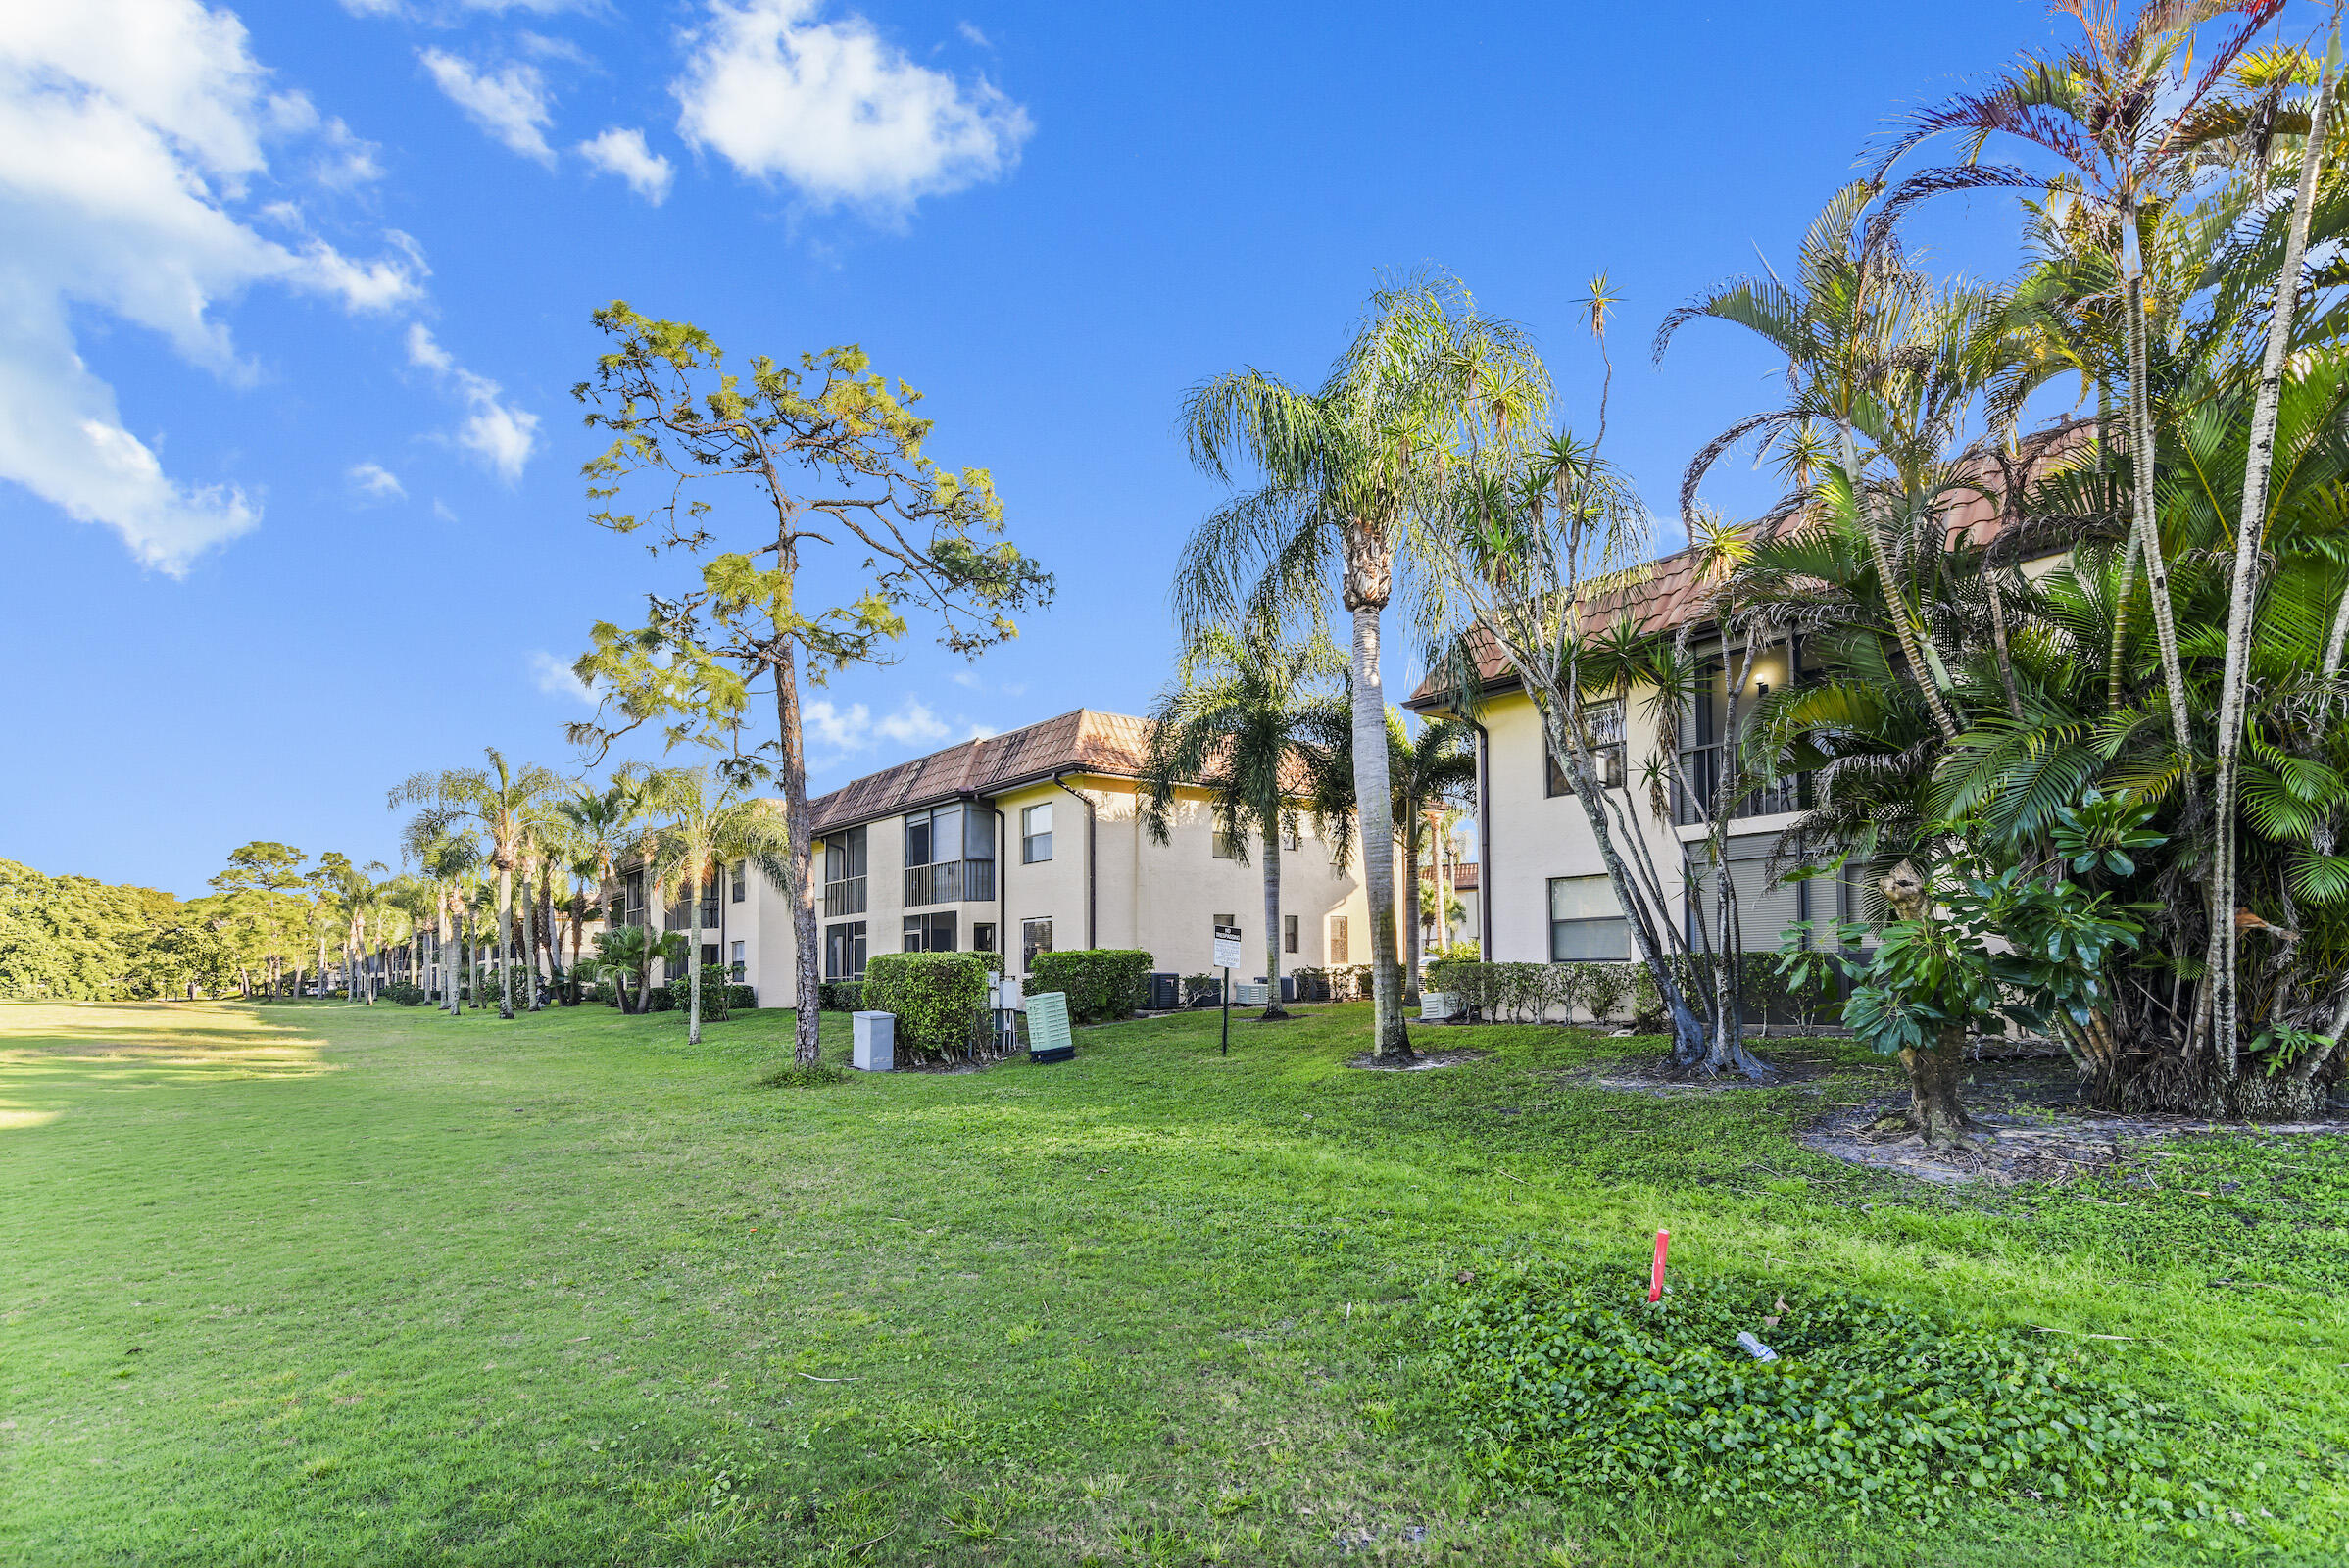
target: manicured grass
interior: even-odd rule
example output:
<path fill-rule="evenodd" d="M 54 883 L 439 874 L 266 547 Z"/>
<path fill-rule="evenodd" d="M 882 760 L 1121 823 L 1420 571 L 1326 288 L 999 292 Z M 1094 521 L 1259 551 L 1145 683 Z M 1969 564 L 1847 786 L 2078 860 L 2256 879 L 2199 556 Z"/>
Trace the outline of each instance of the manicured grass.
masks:
<path fill-rule="evenodd" d="M 558 1010 L 518 1021 L 320 1004 L 0 1007 L 0 1562 L 33 1564 L 1252 1563 L 1350 1559 L 1476 1563 L 1865 1563 L 2338 1562 L 2349 1544 L 2349 1322 L 2340 1298 L 2349 1196 L 2340 1140 L 2235 1140 L 2152 1165 L 2153 1187 L 1953 1195 L 1812 1155 L 1788 1135 L 1822 1099 L 1792 1088 L 1670 1099 L 1576 1087 L 1565 1076 L 1597 1056 L 1654 1047 L 1547 1029 L 1445 1030 L 1435 1043 L 1492 1050 L 1471 1065 L 1398 1076 L 1346 1068 L 1367 1030 L 1364 1008 L 1333 1007 L 1283 1027 L 1241 1023 L 1223 1060 L 1212 1014 L 1083 1030 L 1074 1063 L 762 1088 L 789 1046 L 787 1013 L 747 1014 L 688 1049 L 679 1016 Z M 1661 1500 L 1490 1498 L 1461 1463 L 1414 1317 L 1430 1284 L 1499 1249 L 1639 1257 L 1661 1223 L 1682 1270 L 1831 1284 L 2000 1324 L 2060 1330 L 2117 1376 L 2173 1402 L 2208 1518 L 2156 1529 L 2013 1499 L 1924 1531 L 1816 1517 L 1705 1518 Z M 1883 1068 L 1848 1054 L 1826 1098 L 1882 1093 Z"/>

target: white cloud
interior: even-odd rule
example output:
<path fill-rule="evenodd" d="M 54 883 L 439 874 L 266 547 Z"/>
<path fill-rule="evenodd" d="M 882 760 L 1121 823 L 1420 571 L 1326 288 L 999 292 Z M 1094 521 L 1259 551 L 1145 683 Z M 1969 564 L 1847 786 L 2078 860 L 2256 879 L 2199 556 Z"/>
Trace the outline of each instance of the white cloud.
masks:
<path fill-rule="evenodd" d="M 342 7 L 351 14 L 366 17 L 397 17 L 416 14 L 445 19 L 451 10 L 456 10 L 502 14 L 512 12 L 550 15 L 565 11 L 589 11 L 602 9 L 603 0 L 454 0 L 454 5 L 425 3 L 411 7 L 400 0 L 341 0 Z"/>
<path fill-rule="evenodd" d="M 385 501 L 405 499 L 406 493 L 404 487 L 395 475 L 374 461 L 363 461 L 348 469 L 347 477 L 353 489 L 361 498 L 370 501 Z"/>
<path fill-rule="evenodd" d="M 535 68 L 516 64 L 493 74 L 442 50 L 424 49 L 417 55 L 441 90 L 488 134 L 515 152 L 552 167 L 556 157 L 543 132 L 553 119 L 546 82 Z"/>
<path fill-rule="evenodd" d="M 433 515 L 439 520 L 451 523 L 460 522 L 458 515 L 442 498 L 435 497 L 432 507 Z"/>
<path fill-rule="evenodd" d="M 641 129 L 615 127 L 591 140 L 580 143 L 577 149 L 594 167 L 624 178 L 637 194 L 656 206 L 662 204 L 672 184 L 673 169 L 666 157 L 651 152 Z"/>
<path fill-rule="evenodd" d="M 924 704 L 908 695 L 895 712 L 876 718 L 865 703 L 853 703 L 844 708 L 824 699 L 809 703 L 803 708 L 803 726 L 817 746 L 837 756 L 867 751 L 884 741 L 909 746 L 945 740 L 954 732 Z"/>
<path fill-rule="evenodd" d="M 975 24 L 967 21 L 957 23 L 957 31 L 966 41 L 980 48 L 990 49 L 994 47 L 985 33 Z"/>
<path fill-rule="evenodd" d="M 534 685 L 543 693 L 574 702 L 589 708 L 596 706 L 596 699 L 590 687 L 578 677 L 569 664 L 544 649 L 531 652 L 529 662 Z"/>
<path fill-rule="evenodd" d="M 746 175 L 786 180 L 818 205 L 850 204 L 900 212 L 924 195 L 949 192 L 1000 176 L 1012 167 L 1033 125 L 1025 111 L 982 79 L 968 85 L 914 63 L 859 17 L 818 21 L 822 0 L 710 0 L 708 21 L 686 40 L 693 52 L 684 74 L 671 84 L 683 108 L 678 128 L 691 144 L 716 150 Z"/>
<path fill-rule="evenodd" d="M 967 740 L 982 740 L 994 737 L 1001 732 L 994 727 L 977 723 L 970 723 L 963 739 Z"/>
<path fill-rule="evenodd" d="M 315 236 L 289 245 L 263 236 L 247 220 L 266 207 L 300 218 L 299 205 L 255 191 L 271 180 L 269 148 L 282 145 L 318 151 L 353 178 L 352 162 L 371 163 L 371 152 L 299 94 L 275 90 L 235 15 L 189 0 L 77 0 L 72 4 L 8 6 L 0 23 L 0 477 L 20 483 L 74 519 L 112 526 L 142 564 L 176 575 L 198 555 L 256 526 L 260 509 L 233 483 L 192 483 L 167 474 L 154 449 L 125 426 L 113 388 L 89 371 L 73 334 L 73 310 L 87 307 L 161 335 L 182 358 L 235 382 L 253 377 L 214 311 L 219 302 L 262 282 L 321 294 L 354 311 L 382 311 L 418 293 L 411 260 L 356 261 Z"/>
<path fill-rule="evenodd" d="M 978 689 L 982 683 L 975 671 L 965 669 L 952 672 L 949 678 L 953 683 L 969 689 Z"/>
<path fill-rule="evenodd" d="M 474 453 L 510 483 L 517 480 L 534 449 L 538 416 L 502 401 L 500 384 L 462 368 L 422 323 L 410 323 L 406 341 L 411 364 L 428 370 L 459 393 L 470 411 L 456 438 L 459 444 Z"/>

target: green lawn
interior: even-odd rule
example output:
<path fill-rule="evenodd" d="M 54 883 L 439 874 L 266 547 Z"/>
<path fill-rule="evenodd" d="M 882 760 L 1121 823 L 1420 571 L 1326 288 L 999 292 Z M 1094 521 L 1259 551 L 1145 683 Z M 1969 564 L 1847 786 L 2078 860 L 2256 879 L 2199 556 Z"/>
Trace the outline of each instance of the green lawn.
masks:
<path fill-rule="evenodd" d="M 0 1563 L 925 1564 L 1283 1562 L 1688 1563 L 2341 1562 L 2349 1545 L 2349 1230 L 2343 1140 L 2227 1139 L 2152 1166 L 2158 1187 L 1953 1195 L 1815 1156 L 1788 1137 L 1822 1096 L 1789 1089 L 1668 1099 L 1572 1086 L 1570 1070 L 1644 1044 L 1518 1027 L 1443 1031 L 1439 1043 L 1491 1048 L 1481 1062 L 1407 1076 L 1351 1071 L 1366 1010 L 1338 1006 L 1287 1027 L 1241 1023 L 1223 1060 L 1210 1015 L 1082 1031 L 1075 1063 L 762 1088 L 788 1048 L 788 1014 L 745 1015 L 689 1050 L 678 1017 L 556 1010 L 522 1021 L 320 1004 L 0 1006 Z M 1935 1530 L 1691 1516 L 1662 1498 L 1491 1498 L 1461 1463 L 1414 1320 L 1432 1286 L 1496 1249 L 1640 1257 L 1659 1223 L 1674 1230 L 1676 1268 L 1840 1286 L 2000 1324 L 2061 1330 L 2120 1378 L 2174 1402 L 2206 1519 L 2157 1531 L 2026 1502 L 1983 1505 Z M 1828 1100 L 1882 1092 L 1882 1068 L 1853 1058 L 1825 1087 Z"/>

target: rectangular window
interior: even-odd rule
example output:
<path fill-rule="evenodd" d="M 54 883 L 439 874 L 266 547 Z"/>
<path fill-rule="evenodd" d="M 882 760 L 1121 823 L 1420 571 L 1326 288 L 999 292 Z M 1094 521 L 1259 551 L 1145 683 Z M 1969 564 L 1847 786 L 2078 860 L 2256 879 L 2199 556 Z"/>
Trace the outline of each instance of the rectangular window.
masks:
<path fill-rule="evenodd" d="M 1052 921 L 1049 918 L 1023 920 L 1021 924 L 1022 973 L 1032 970 L 1036 956 L 1052 952 Z"/>
<path fill-rule="evenodd" d="M 857 921 L 833 925 L 826 927 L 824 975 L 827 980 L 856 981 L 863 977 L 867 953 L 867 922 Z M 738 957 L 743 944 L 736 943 Z"/>
<path fill-rule="evenodd" d="M 1336 915 L 1329 918 L 1328 961 L 1332 966 L 1350 963 L 1348 921 L 1347 916 Z"/>
<path fill-rule="evenodd" d="M 624 922 L 631 925 L 642 925 L 646 923 L 646 914 L 643 872 L 638 871 L 628 873 L 624 882 Z"/>
<path fill-rule="evenodd" d="M 739 940 L 731 942 L 729 970 L 731 979 L 740 983 L 746 976 L 746 942 Z"/>
<path fill-rule="evenodd" d="M 867 908 L 867 828 L 861 825 L 831 835 L 822 845 L 823 914 L 828 918 L 864 913 Z"/>
<path fill-rule="evenodd" d="M 1297 955 L 1299 950 L 1299 916 L 1293 914 L 1284 915 L 1284 952 L 1290 955 Z"/>
<path fill-rule="evenodd" d="M 1547 889 L 1551 961 L 1624 960 L 1631 956 L 1628 925 L 1607 875 L 1548 878 Z"/>
<path fill-rule="evenodd" d="M 713 882 L 706 891 L 700 905 L 700 926 L 704 929 L 717 927 L 720 923 L 720 906 L 716 888 Z"/>
<path fill-rule="evenodd" d="M 1233 844 L 1229 835 L 1221 831 L 1214 831 L 1211 837 L 1211 857 L 1220 859 L 1236 859 Z"/>
<path fill-rule="evenodd" d="M 701 949 L 701 963 L 705 968 L 718 964 L 720 960 L 720 947 L 714 943 L 705 943 Z"/>
<path fill-rule="evenodd" d="M 975 953 L 991 954 L 997 951 L 997 925 L 992 922 L 974 922 L 971 931 L 971 951 Z"/>
<path fill-rule="evenodd" d="M 995 898 L 997 812 L 986 807 L 954 805 L 908 815 L 905 819 L 905 906 L 911 906 L 965 901 L 986 902 Z"/>
<path fill-rule="evenodd" d="M 1052 840 L 1052 804 L 1045 803 L 1024 808 L 1021 812 L 1022 848 L 1022 863 L 1038 863 L 1050 861 L 1053 858 Z"/>
<path fill-rule="evenodd" d="M 905 916 L 903 929 L 903 951 L 908 953 L 956 951 L 956 914 L 952 910 Z"/>
<path fill-rule="evenodd" d="M 1585 742 L 1590 748 L 1598 783 L 1604 788 L 1621 788 L 1626 782 L 1626 755 L 1623 701 L 1619 700 L 1584 704 L 1581 710 Z M 1573 793 L 1564 765 L 1544 743 L 1544 795 L 1553 798 Z"/>
<path fill-rule="evenodd" d="M 1297 825 L 1293 823 L 1284 828 L 1281 838 L 1281 842 L 1284 852 L 1297 852 L 1300 846 L 1300 837 Z"/>
<path fill-rule="evenodd" d="M 747 861 L 737 861 L 731 871 L 729 901 L 737 904 L 745 902 L 747 893 Z"/>

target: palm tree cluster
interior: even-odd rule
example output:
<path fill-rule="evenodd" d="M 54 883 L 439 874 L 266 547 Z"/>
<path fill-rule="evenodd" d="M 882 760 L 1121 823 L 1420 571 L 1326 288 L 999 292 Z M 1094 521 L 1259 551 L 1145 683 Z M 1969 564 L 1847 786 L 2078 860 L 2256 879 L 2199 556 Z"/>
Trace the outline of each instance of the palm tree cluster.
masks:
<path fill-rule="evenodd" d="M 493 747 L 482 765 L 417 773 L 390 792 L 389 805 L 416 807 L 403 833 L 404 857 L 417 869 L 368 894 L 367 878 L 353 871 L 349 899 L 382 898 L 407 910 L 416 930 L 433 932 L 446 973 L 466 977 L 443 987 L 442 1004 L 453 1012 L 485 994 L 484 957 L 493 954 L 501 1019 L 515 1017 L 514 974 L 525 977 L 519 1008 L 537 1012 L 551 1000 L 579 1005 L 582 980 L 591 972 L 609 981 L 625 1011 L 651 1009 L 650 964 L 657 958 L 685 973 L 689 1039 L 699 1042 L 704 1011 L 703 965 L 694 958 L 718 883 L 734 865 L 781 886 L 788 854 L 779 803 L 741 792 L 703 768 L 621 765 L 603 783 L 565 776 L 541 765 L 514 766 Z M 646 901 L 677 900 L 691 911 L 691 932 L 660 935 L 627 920 L 624 869 L 637 871 Z M 596 958 L 582 956 L 583 930 L 600 921 Z M 567 925 L 568 965 L 557 915 Z"/>
<path fill-rule="evenodd" d="M 1259 627 L 1320 629 L 1335 607 L 1350 619 L 1352 734 L 1329 754 L 1358 775 L 1383 1053 L 1404 1050 L 1389 856 L 1395 822 L 1378 674 L 1382 614 L 1397 594 L 1468 711 L 1495 666 L 1522 686 L 1587 816 L 1687 1068 L 1765 1074 L 1739 1039 L 1748 948 L 1721 858 L 1736 802 L 1774 786 L 1803 803 L 1777 868 L 1874 885 L 1885 943 L 1937 928 L 1965 876 L 2025 879 L 1968 899 L 2080 936 L 2035 991 L 2063 1002 L 2047 1019 L 2105 1103 L 2263 1113 L 2305 1110 L 2342 1071 L 2349 1008 L 2349 358 L 2341 344 L 2349 205 L 2337 40 L 2282 37 L 2276 0 L 2151 0 L 2134 18 L 2069 0 L 2078 46 L 2018 64 L 1897 125 L 1811 224 L 1794 265 L 1718 286 L 1666 318 L 1655 353 L 1706 321 L 1743 326 L 1784 358 L 1783 393 L 1696 453 L 1678 498 L 1703 612 L 1650 636 L 1614 610 L 1650 538 L 1647 512 L 1604 455 L 1605 392 L 1590 440 L 1552 422 L 1549 375 L 1520 330 L 1481 311 L 1455 279 L 1424 273 L 1382 287 L 1326 381 L 1308 390 L 1246 369 L 1198 387 L 1183 419 L 1195 461 L 1236 490 L 1191 538 L 1174 593 L 1183 630 L 1269 648 Z M 1717 778 L 1661 757 L 1640 790 L 1604 789 L 1593 766 L 1590 705 L 1642 693 L 1668 730 L 1724 664 L 1733 753 Z M 1934 276 L 1904 242 L 1914 216 L 1945 192 L 2014 191 L 2022 214 L 2017 271 L 2003 282 Z M 1757 517 L 1728 523 L 1699 502 L 1708 472 L 1737 449 L 1752 448 L 1785 489 Z M 1982 1008 L 1912 995 L 1920 1107 Z M 1634 813 L 1672 797 L 1712 830 L 1659 865 Z M 1764 650 L 1784 651 L 1796 677 L 1737 712 L 1744 673 Z M 1612 300 L 1601 278 L 1586 305 L 1601 360 Z M 1945 1096 L 1918 1123 L 1963 1132 L 1964 1111 Z"/>
<path fill-rule="evenodd" d="M 1801 641 L 1812 676 L 1766 699 L 1745 730 L 1739 785 L 1803 777 L 1812 803 L 1791 842 L 1800 858 L 1837 857 L 1934 893 L 1954 866 L 2014 867 L 2090 898 L 2142 933 L 2103 955 L 2086 992 L 2048 1019 L 2107 1105 L 2289 1114 L 2309 1108 L 2341 1066 L 2335 1043 L 2349 1023 L 2349 858 L 2334 852 L 2349 793 L 2349 701 L 2339 673 L 2349 627 L 2349 357 L 2342 350 L 2337 240 L 2348 223 L 2336 48 L 2265 41 L 2276 5 L 2149 5 L 2130 25 L 2079 6 L 2082 43 L 1916 116 L 1813 224 L 1792 274 L 1740 279 L 1675 313 L 1659 341 L 1705 318 L 1754 330 L 1786 359 L 1786 399 L 1727 431 L 1690 465 L 1684 506 L 1714 460 L 1752 439 L 1790 483 L 1750 530 L 1716 598 L 1726 640 Z M 2012 281 L 1935 283 L 1901 249 L 1906 217 L 1935 193 L 1987 187 L 2023 191 L 2025 259 Z M 1902 172 L 1926 151 L 1954 136 L 1960 160 Z M 1935 1015 L 1944 1040 L 1962 1044 L 1965 1018 Z M 2029 163 L 1984 162 L 2002 144 Z"/>

